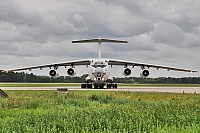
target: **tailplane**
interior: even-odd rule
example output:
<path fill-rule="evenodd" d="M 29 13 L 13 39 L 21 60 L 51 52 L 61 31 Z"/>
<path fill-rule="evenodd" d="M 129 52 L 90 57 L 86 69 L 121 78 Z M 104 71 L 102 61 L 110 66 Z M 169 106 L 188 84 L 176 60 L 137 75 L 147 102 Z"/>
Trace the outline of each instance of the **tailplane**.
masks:
<path fill-rule="evenodd" d="M 98 39 L 92 39 L 84 40 L 72 41 L 72 43 L 89 43 L 98 42 L 98 58 L 101 58 L 101 44 L 102 42 L 117 43 L 129 43 L 127 41 L 119 40 L 105 39 L 103 39 L 99 37 Z"/>

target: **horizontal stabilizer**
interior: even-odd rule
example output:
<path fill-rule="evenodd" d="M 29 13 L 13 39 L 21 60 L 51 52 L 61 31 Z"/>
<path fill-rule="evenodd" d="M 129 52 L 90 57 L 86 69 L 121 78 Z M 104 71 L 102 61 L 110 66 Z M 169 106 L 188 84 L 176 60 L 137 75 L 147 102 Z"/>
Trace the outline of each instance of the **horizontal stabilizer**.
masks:
<path fill-rule="evenodd" d="M 101 58 L 101 43 L 103 42 L 118 43 L 129 43 L 127 41 L 117 40 L 107 39 L 103 39 L 99 37 L 98 39 L 92 39 L 82 40 L 72 41 L 72 43 L 90 43 L 97 42 L 98 44 L 98 58 Z"/>
<path fill-rule="evenodd" d="M 72 43 L 86 43 L 99 42 L 97 43 L 105 42 L 118 43 L 129 43 L 127 41 L 119 40 L 105 39 L 97 38 L 99 39 L 94 39 L 84 40 L 72 41 Z"/>

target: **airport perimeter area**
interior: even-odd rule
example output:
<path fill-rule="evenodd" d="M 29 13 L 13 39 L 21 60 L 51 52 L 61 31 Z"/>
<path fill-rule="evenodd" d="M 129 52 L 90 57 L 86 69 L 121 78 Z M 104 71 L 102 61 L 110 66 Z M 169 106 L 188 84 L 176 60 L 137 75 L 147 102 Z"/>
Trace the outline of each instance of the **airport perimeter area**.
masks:
<path fill-rule="evenodd" d="M 0 83 L 0 89 L 5 90 L 56 90 L 60 88 L 66 88 L 69 90 L 76 90 L 99 91 L 119 91 L 138 92 L 159 92 L 178 93 L 200 93 L 200 85 L 196 84 L 187 84 L 189 85 L 181 84 L 154 84 L 156 85 L 150 84 L 135 84 L 137 85 L 131 84 L 119 84 L 119 88 L 117 89 L 81 89 L 79 83 Z"/>

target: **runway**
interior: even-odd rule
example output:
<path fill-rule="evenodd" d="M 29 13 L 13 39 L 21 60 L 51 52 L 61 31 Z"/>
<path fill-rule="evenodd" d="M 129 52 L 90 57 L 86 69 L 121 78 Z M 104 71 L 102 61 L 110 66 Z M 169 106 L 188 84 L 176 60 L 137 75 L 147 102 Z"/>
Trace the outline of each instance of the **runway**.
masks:
<path fill-rule="evenodd" d="M 83 89 L 76 87 L 1 87 L 0 89 L 5 90 L 57 90 L 59 88 L 67 88 L 69 92 L 71 90 L 89 91 L 113 91 L 117 92 L 117 91 L 121 92 L 119 91 L 132 92 L 160 92 L 177 93 L 200 93 L 200 87 L 120 87 L 117 89 Z"/>

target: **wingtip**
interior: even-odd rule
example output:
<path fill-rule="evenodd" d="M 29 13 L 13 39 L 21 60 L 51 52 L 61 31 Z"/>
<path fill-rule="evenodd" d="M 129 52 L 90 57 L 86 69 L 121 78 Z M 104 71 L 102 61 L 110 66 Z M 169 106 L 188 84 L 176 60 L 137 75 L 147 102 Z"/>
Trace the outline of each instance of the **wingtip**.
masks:
<path fill-rule="evenodd" d="M 199 71 L 196 70 L 192 70 L 194 71 L 191 71 L 191 73 L 195 73 Z"/>

